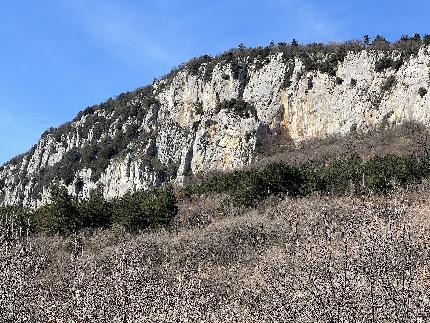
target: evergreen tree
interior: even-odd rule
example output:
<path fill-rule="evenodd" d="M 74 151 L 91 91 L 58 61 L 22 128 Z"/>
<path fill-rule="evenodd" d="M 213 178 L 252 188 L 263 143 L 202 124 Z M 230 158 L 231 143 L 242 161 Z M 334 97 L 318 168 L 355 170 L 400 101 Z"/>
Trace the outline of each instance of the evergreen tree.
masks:
<path fill-rule="evenodd" d="M 52 204 L 46 206 L 39 209 L 35 212 L 36 224 L 37 230 L 53 234 L 67 235 L 69 234 L 76 233 L 82 226 L 79 220 L 79 213 L 73 200 L 64 187 L 57 187 L 52 190 Z"/>

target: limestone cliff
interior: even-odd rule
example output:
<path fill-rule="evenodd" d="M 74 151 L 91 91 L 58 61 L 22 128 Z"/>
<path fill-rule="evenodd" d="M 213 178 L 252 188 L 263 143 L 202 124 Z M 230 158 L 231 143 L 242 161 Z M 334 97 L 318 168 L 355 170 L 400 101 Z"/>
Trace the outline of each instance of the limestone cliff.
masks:
<path fill-rule="evenodd" d="M 397 124 L 407 121 L 415 121 L 427 124 L 430 120 L 429 82 L 430 48 L 423 45 L 416 54 L 405 56 L 400 52 L 364 49 L 345 51 L 341 57 L 333 60 L 331 52 L 288 55 L 281 50 L 270 51 L 265 55 L 240 54 L 240 49 L 221 55 L 215 59 L 207 58 L 192 61 L 151 85 L 82 111 L 72 122 L 45 132 L 38 143 L 28 152 L 15 158 L 0 168 L 0 205 L 20 204 L 36 207 L 49 202 L 51 185 L 60 183 L 67 186 L 70 193 L 83 198 L 98 190 L 108 200 L 134 191 L 161 185 L 168 181 L 182 182 L 186 176 L 218 170 L 230 170 L 251 164 L 255 158 L 256 147 L 277 136 L 283 130 L 296 142 L 312 138 L 321 138 L 333 134 L 345 134 L 352 130 L 365 131 L 382 124 Z M 381 60 L 401 63 L 384 66 Z M 320 68 L 322 64 L 329 64 L 330 69 Z M 311 67 L 309 60 L 319 63 Z"/>

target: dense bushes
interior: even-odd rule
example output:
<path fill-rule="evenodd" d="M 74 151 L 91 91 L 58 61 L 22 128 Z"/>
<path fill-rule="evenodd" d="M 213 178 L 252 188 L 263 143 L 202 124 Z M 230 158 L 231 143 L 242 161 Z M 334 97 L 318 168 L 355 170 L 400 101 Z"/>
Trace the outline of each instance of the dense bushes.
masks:
<path fill-rule="evenodd" d="M 89 199 L 80 201 L 79 203 L 76 203 L 76 209 L 79 216 L 79 225 L 83 228 L 95 229 L 96 228 L 107 228 L 113 225 L 113 216 L 112 203 L 107 201 L 99 194 L 96 194 Z"/>
<path fill-rule="evenodd" d="M 176 200 L 175 195 L 171 189 L 165 189 L 163 190 L 156 190 L 149 192 L 140 192 L 126 195 L 122 198 L 117 200 L 112 203 L 113 209 L 113 221 L 122 225 L 130 231 L 136 231 L 150 227 L 169 224 L 173 217 L 177 213 Z"/>
<path fill-rule="evenodd" d="M 49 187 L 52 183 L 71 185 L 75 179 L 75 174 L 82 169 L 92 169 L 91 180 L 97 182 L 114 157 L 125 156 L 129 151 L 129 146 L 132 145 L 136 148 L 144 146 L 153 138 L 153 132 L 141 131 L 140 127 L 148 113 L 158 113 L 159 103 L 154 94 L 152 85 L 134 91 L 121 94 L 115 98 L 109 99 L 101 104 L 90 107 L 79 113 L 72 123 L 67 123 L 57 128 L 51 128 L 44 133 L 42 137 L 51 136 L 64 147 L 68 146 L 66 142 L 78 138 L 87 139 L 87 143 L 83 142 L 80 147 L 73 148 L 66 152 L 61 160 L 52 166 L 40 169 L 33 181 L 34 185 L 31 193 L 33 198 L 39 198 L 43 188 Z M 158 169 L 153 169 L 161 176 L 167 176 L 174 172 L 174 166 L 157 165 Z M 9 162 L 8 164 L 18 164 L 22 161 L 24 154 Z M 35 147 L 26 154 L 31 156 Z M 19 168 L 13 171 L 19 173 Z M 150 166 L 157 164 L 153 162 Z M 21 177 L 27 175 L 23 173 Z"/>
<path fill-rule="evenodd" d="M 388 155 L 384 157 L 375 156 L 365 161 L 356 154 L 346 159 L 336 160 L 328 164 L 305 163 L 293 165 L 282 162 L 274 162 L 259 169 L 251 169 L 217 174 L 198 183 L 187 185 L 184 189 L 185 196 L 199 195 L 207 193 L 226 193 L 233 204 L 237 206 L 253 206 L 270 195 L 305 196 L 314 193 L 342 195 L 348 194 L 388 194 L 395 186 L 406 187 L 430 176 L 430 161 L 428 157 Z M 45 232 L 49 234 L 69 235 L 84 229 L 107 228 L 116 223 L 131 231 L 136 231 L 152 227 L 168 225 L 177 213 L 176 196 L 171 187 L 145 192 L 137 192 L 108 202 L 99 196 L 93 196 L 90 200 L 77 201 L 69 196 L 65 189 L 53 190 L 53 203 L 33 211 L 17 208 L 0 208 L 0 219 L 14 222 L 16 226 L 35 232 Z"/>
<path fill-rule="evenodd" d="M 423 87 L 420 87 L 418 91 L 419 95 L 423 98 L 427 93 L 427 89 Z"/>
<path fill-rule="evenodd" d="M 187 65 L 187 69 L 188 69 L 191 75 L 198 75 L 200 68 L 203 64 L 207 64 L 211 62 L 212 61 L 212 57 L 208 55 L 203 55 L 203 56 L 195 58 L 189 61 Z"/>
<path fill-rule="evenodd" d="M 0 208 L 0 222 L 8 221 L 9 227 L 22 228 L 31 232 L 53 234 L 68 235 L 73 234 L 85 229 L 109 228 L 115 223 L 123 226 L 130 231 L 136 231 L 148 228 L 168 225 L 177 213 L 175 196 L 171 188 L 158 189 L 148 192 L 137 192 L 112 201 L 106 201 L 101 196 L 97 195 L 88 200 L 78 201 L 70 196 L 64 188 L 54 189 L 52 203 L 33 211 L 17 207 L 13 208 L 9 207 Z"/>
<path fill-rule="evenodd" d="M 336 77 L 335 81 L 337 85 L 339 85 L 343 84 L 343 79 L 339 77 Z"/>
<path fill-rule="evenodd" d="M 53 183 L 57 184 L 62 183 L 69 185 L 74 181 L 76 173 L 82 169 L 92 169 L 91 178 L 95 183 L 108 166 L 113 158 L 127 154 L 129 145 L 137 147 L 144 146 L 151 140 L 153 134 L 140 129 L 148 113 L 158 113 L 159 103 L 154 94 L 154 88 L 150 85 L 131 92 L 123 93 L 100 104 L 89 107 L 80 112 L 73 120 L 62 125 L 57 128 L 51 128 L 43 133 L 42 138 L 50 137 L 65 148 L 69 145 L 71 141 L 83 139 L 88 140 L 80 142 L 80 146 L 68 150 L 60 161 L 49 167 L 42 168 L 35 176 L 31 193 L 33 198 L 38 198 L 43 189 L 49 186 Z M 25 156 L 31 157 L 37 149 L 34 145 L 30 151 L 9 161 L 6 165 L 17 165 L 22 162 Z M 26 170 L 21 171 L 21 168 L 12 169 L 13 174 L 20 174 L 21 184 L 25 185 Z M 172 170 L 166 167 L 157 170 L 161 173 Z"/>
<path fill-rule="evenodd" d="M 281 54 L 286 63 L 296 57 L 300 57 L 307 71 L 319 71 L 330 75 L 335 76 L 339 62 L 342 63 L 348 52 L 357 52 L 363 50 L 375 50 L 384 52 L 385 56 L 381 57 L 375 64 L 376 71 L 381 72 L 388 68 L 392 68 L 397 71 L 407 59 L 412 55 L 416 55 L 422 46 L 430 44 L 430 36 L 426 34 L 422 38 L 420 34 L 416 34 L 411 37 L 406 35 L 402 36 L 400 40 L 393 42 L 389 42 L 383 36 L 377 35 L 372 41 L 367 34 L 362 41 L 356 40 L 339 43 L 332 43 L 326 44 L 322 43 L 300 44 L 294 39 L 290 44 L 283 42 L 277 44 L 271 43 L 267 46 L 262 46 L 254 48 L 248 48 L 242 44 L 235 48 L 214 57 L 204 55 L 193 59 L 179 66 L 163 77 L 168 85 L 181 69 L 186 69 L 193 75 L 198 74 L 204 70 L 204 81 L 210 81 L 214 67 L 219 63 L 230 64 L 233 74 L 233 78 L 246 80 L 248 63 L 254 64 L 256 68 L 260 68 L 265 64 L 269 62 L 268 56 Z M 398 55 L 396 59 L 391 58 L 391 55 L 395 50 Z M 286 79 L 288 79 L 292 69 L 287 69 L 286 74 Z"/>
<path fill-rule="evenodd" d="M 257 116 L 257 112 L 254 106 L 251 104 L 242 100 L 238 99 L 232 99 L 230 100 L 222 101 L 217 104 L 216 109 L 216 113 L 218 113 L 222 110 L 226 110 L 227 112 L 231 112 L 238 115 L 242 118 L 258 117 Z"/>
<path fill-rule="evenodd" d="M 389 57 L 383 57 L 379 59 L 378 59 L 375 64 L 375 71 L 379 73 L 384 71 L 386 69 L 391 68 L 395 70 L 395 71 L 399 70 L 399 69 L 403 63 L 403 62 L 401 59 L 395 60 Z"/>
<path fill-rule="evenodd" d="M 386 194 L 397 185 L 404 187 L 410 184 L 416 183 L 430 175 L 430 160 L 413 156 L 398 156 L 390 155 L 383 157 L 376 156 L 366 161 L 354 155 L 347 159 L 335 161 L 327 165 L 318 165 L 307 163 L 293 166 L 280 162 L 270 164 L 262 169 L 256 169 L 217 175 L 199 184 L 191 185 L 185 188 L 185 195 L 202 194 L 212 192 L 225 193 L 229 194 L 233 204 L 249 206 L 254 204 L 270 195 L 277 194 L 284 194 L 292 196 L 302 196 L 317 192 L 325 194 L 367 194 L 372 192 L 380 194 Z"/>
<path fill-rule="evenodd" d="M 80 219 L 80 215 L 75 204 L 65 189 L 57 189 L 52 192 L 53 198 L 53 203 L 39 209 L 33 213 L 31 213 L 35 226 L 35 230 L 46 232 L 50 234 L 60 234 L 65 235 L 77 232 L 82 227 Z"/>
<path fill-rule="evenodd" d="M 383 93 L 387 91 L 389 91 L 395 86 L 396 82 L 396 77 L 394 75 L 390 75 L 381 85 L 381 92 Z"/>
<path fill-rule="evenodd" d="M 315 71 L 317 70 L 323 73 L 327 74 L 331 76 L 335 76 L 336 74 L 339 62 L 343 62 L 347 52 L 345 51 L 337 50 L 333 53 L 327 54 L 327 56 L 322 60 L 312 56 L 312 52 L 310 53 L 304 52 L 300 54 L 300 58 L 301 58 L 304 64 L 307 71 Z"/>
<path fill-rule="evenodd" d="M 29 215 L 30 214 L 28 210 L 21 207 L 13 206 L 0 207 L 0 228 L 6 231 L 2 233 L 5 235 L 1 238 L 5 239 L 8 241 L 12 240 L 17 237 L 26 235 L 32 231 L 33 231 L 34 225 L 30 220 Z"/>

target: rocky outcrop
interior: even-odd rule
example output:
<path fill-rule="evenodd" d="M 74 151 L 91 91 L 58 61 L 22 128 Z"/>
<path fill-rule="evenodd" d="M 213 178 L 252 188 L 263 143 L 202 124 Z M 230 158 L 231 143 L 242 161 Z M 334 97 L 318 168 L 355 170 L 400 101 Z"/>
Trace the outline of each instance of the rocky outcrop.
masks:
<path fill-rule="evenodd" d="M 375 69 L 376 62 L 387 55 L 395 59 L 399 53 L 363 50 L 348 52 L 332 74 L 310 69 L 299 55 L 288 59 L 282 52 L 269 55 L 260 61 L 246 57 L 234 62 L 221 60 L 211 67 L 206 63 L 201 63 L 197 69 L 191 70 L 185 66 L 150 86 L 83 111 L 69 124 L 47 131 L 29 152 L 10 161 L 0 168 L 0 205 L 20 204 L 36 207 L 49 202 L 51 185 L 57 183 L 66 185 L 70 193 L 85 198 L 97 191 L 109 199 L 131 192 L 161 185 L 169 180 L 180 184 L 186 176 L 213 171 L 225 171 L 243 167 L 254 162 L 256 147 L 283 130 L 295 142 L 337 134 L 346 134 L 350 131 L 365 131 L 384 124 L 399 124 L 406 121 L 414 121 L 426 124 L 430 121 L 429 87 L 430 55 L 428 47 L 422 47 L 417 54 L 407 58 L 396 68 Z"/>

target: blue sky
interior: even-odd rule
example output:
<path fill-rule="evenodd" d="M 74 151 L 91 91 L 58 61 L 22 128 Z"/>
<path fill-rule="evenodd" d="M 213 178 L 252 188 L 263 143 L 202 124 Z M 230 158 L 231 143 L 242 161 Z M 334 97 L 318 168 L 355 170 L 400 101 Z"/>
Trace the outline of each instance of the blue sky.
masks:
<path fill-rule="evenodd" d="M 266 45 L 271 42 L 289 42 L 294 37 L 300 42 L 321 42 L 361 39 L 364 34 L 374 35 L 381 34 L 391 40 L 397 39 L 403 34 L 430 33 L 430 28 L 427 15 L 430 10 L 430 4 L 426 1 L 362 1 L 237 0 L 198 1 L 186 0 L 47 0 L 35 1 L 21 0 L 5 1 L 1 5 L 0 18 L 0 164 L 14 156 L 27 150 L 37 141 L 43 131 L 71 119 L 82 109 L 125 91 L 137 88 L 168 72 L 173 67 L 193 57 L 207 53 L 216 54 L 242 43 L 248 46 Z"/>

